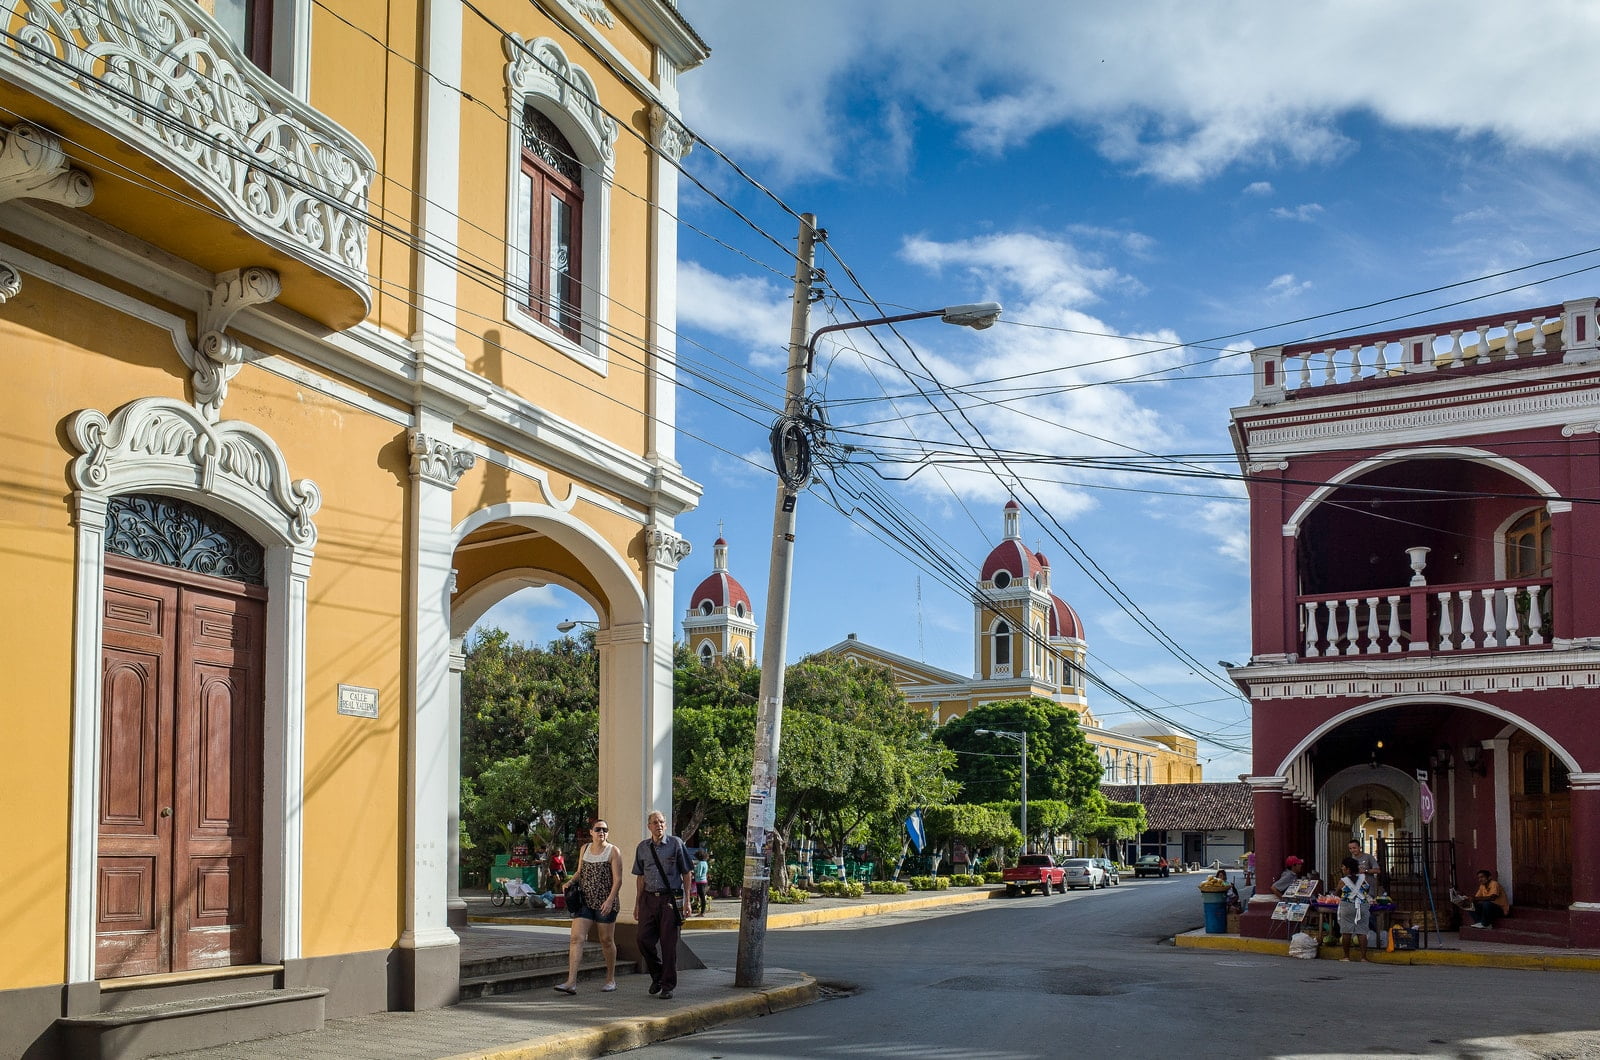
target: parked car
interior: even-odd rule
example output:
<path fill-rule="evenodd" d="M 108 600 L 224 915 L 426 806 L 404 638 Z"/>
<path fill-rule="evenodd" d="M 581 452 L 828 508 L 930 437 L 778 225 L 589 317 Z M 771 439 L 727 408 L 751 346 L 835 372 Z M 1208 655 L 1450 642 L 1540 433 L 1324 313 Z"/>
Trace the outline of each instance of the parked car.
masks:
<path fill-rule="evenodd" d="M 1156 855 L 1144 855 L 1137 859 L 1134 866 L 1136 879 L 1148 876 L 1158 876 L 1164 878 L 1168 876 L 1169 870 L 1167 860 L 1163 857 Z"/>
<path fill-rule="evenodd" d="M 1037 890 L 1048 896 L 1057 888 L 1064 889 L 1065 873 L 1049 854 L 1024 854 L 1019 856 L 1017 864 L 1003 870 L 1003 882 L 1008 895 Z"/>
<path fill-rule="evenodd" d="M 1120 870 L 1116 862 L 1104 857 L 1090 859 L 1103 869 L 1110 884 L 1114 886 L 1120 886 Z"/>
<path fill-rule="evenodd" d="M 1085 858 L 1074 858 L 1065 860 L 1062 864 L 1065 870 L 1065 883 L 1068 890 L 1085 887 L 1091 890 L 1109 885 L 1108 877 L 1104 869 L 1097 863 L 1097 859 Z"/>

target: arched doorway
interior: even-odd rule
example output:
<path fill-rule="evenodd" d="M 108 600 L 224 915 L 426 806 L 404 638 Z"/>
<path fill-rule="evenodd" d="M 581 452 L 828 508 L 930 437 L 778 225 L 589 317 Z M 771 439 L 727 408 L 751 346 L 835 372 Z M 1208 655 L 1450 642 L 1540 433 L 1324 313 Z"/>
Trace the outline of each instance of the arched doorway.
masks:
<path fill-rule="evenodd" d="M 105 539 L 98 825 L 96 867 L 95 977 L 100 979 L 256 963 L 260 958 L 263 698 L 266 603 L 263 548 L 240 528 L 199 506 L 174 498 L 136 493 L 109 498 Z"/>

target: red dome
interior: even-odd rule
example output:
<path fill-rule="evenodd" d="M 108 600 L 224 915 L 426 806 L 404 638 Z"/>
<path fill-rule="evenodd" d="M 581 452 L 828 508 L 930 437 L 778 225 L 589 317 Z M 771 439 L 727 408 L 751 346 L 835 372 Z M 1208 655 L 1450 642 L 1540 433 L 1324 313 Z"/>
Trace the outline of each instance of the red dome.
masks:
<path fill-rule="evenodd" d="M 1046 556 L 1041 552 L 1035 552 L 1034 557 L 1040 568 L 1049 568 L 1050 564 Z"/>
<path fill-rule="evenodd" d="M 1075 611 L 1060 597 L 1052 595 L 1051 602 L 1049 635 L 1052 639 L 1065 638 L 1085 640 L 1082 623 Z"/>
<path fill-rule="evenodd" d="M 742 603 L 746 617 L 751 613 L 751 604 L 747 593 L 740 583 L 725 571 L 715 571 L 703 580 L 694 590 L 690 599 L 690 610 L 698 610 L 704 602 L 710 602 L 714 608 L 733 608 Z"/>
<path fill-rule="evenodd" d="M 1009 572 L 1013 579 L 1032 579 L 1033 575 L 1040 572 L 1048 564 L 1040 564 L 1040 557 L 1028 551 L 1020 540 L 1007 539 L 995 546 L 983 564 L 980 580 L 991 581 L 996 573 L 1003 570 Z"/>

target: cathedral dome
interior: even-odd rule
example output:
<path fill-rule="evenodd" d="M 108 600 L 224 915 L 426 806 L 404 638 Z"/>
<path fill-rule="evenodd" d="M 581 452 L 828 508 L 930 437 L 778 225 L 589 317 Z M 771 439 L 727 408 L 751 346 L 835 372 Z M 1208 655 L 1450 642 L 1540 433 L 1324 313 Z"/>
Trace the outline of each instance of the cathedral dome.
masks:
<path fill-rule="evenodd" d="M 732 610 L 742 618 L 751 615 L 751 602 L 746 590 L 727 570 L 726 561 L 727 542 L 720 537 L 714 544 L 714 570 L 694 590 L 690 598 L 690 610 L 708 614 L 723 609 Z"/>
<path fill-rule="evenodd" d="M 1052 594 L 1051 599 L 1049 636 L 1052 639 L 1064 638 L 1082 640 L 1086 640 L 1081 621 L 1074 609 L 1058 596 Z"/>

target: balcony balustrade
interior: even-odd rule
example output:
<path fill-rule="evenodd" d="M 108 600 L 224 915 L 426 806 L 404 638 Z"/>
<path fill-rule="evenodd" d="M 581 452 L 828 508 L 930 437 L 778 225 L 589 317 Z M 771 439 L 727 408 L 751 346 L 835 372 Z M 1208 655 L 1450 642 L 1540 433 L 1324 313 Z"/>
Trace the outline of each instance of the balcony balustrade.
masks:
<path fill-rule="evenodd" d="M 1481 652 L 1545 647 L 1551 635 L 1552 582 L 1544 580 L 1411 586 L 1381 591 L 1309 595 L 1298 597 L 1302 658 L 1396 655 L 1419 652 Z"/>
<path fill-rule="evenodd" d="M 122 209 L 110 222 L 218 271 L 263 264 L 284 273 L 285 303 L 294 301 L 297 264 L 338 281 L 341 324 L 361 319 L 370 300 L 367 260 L 368 190 L 376 164 L 361 141 L 253 65 L 215 22 L 192 0 L 0 0 L 0 105 L 53 129 L 65 142 L 78 165 L 128 183 L 130 188 L 149 183 L 160 204 L 129 204 L 128 196 L 96 195 L 96 208 Z M 276 254 L 262 253 L 224 232 L 226 226 L 241 228 Z M 238 260 L 206 260 L 206 247 L 231 245 Z M 324 292 L 320 300 L 326 309 L 328 285 L 313 276 L 307 282 Z M 192 202 L 178 225 L 170 211 Z M 318 304 L 314 291 L 301 300 Z"/>
<path fill-rule="evenodd" d="M 1464 374 L 1536 364 L 1589 361 L 1598 358 L 1596 299 L 1588 299 L 1413 328 L 1256 350 L 1252 354 L 1255 381 L 1254 404 L 1273 404 L 1290 397 L 1399 380 L 1415 381 L 1421 373 Z"/>

